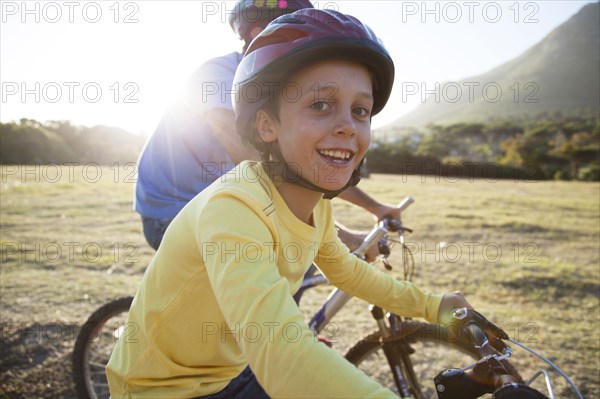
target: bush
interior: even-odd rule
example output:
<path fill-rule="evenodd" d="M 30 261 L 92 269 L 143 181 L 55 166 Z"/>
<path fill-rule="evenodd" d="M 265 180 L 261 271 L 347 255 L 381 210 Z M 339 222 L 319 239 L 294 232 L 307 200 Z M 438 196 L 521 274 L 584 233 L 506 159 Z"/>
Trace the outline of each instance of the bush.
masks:
<path fill-rule="evenodd" d="M 577 176 L 578 180 L 587 181 L 600 181 L 600 166 L 598 165 L 589 165 L 579 169 L 578 174 Z"/>

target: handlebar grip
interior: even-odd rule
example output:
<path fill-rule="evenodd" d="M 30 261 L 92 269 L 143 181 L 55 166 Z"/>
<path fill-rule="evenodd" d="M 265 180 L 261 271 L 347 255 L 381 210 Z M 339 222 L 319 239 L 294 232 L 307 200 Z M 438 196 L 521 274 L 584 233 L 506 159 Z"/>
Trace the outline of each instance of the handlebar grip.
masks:
<path fill-rule="evenodd" d="M 464 327 L 470 332 L 471 338 L 476 349 L 482 349 L 489 344 L 487 336 L 481 327 L 473 320 L 466 322 Z"/>
<path fill-rule="evenodd" d="M 493 398 L 498 399 L 548 399 L 548 397 L 540 392 L 526 385 L 521 384 L 511 383 L 503 386 L 494 392 Z"/>
<path fill-rule="evenodd" d="M 509 339 L 508 335 L 505 331 L 495 324 L 486 319 L 482 314 L 473 309 L 462 308 L 458 308 L 453 310 L 452 315 L 455 319 L 459 321 L 464 320 L 465 324 L 468 322 L 473 322 L 479 326 L 480 328 L 484 330 L 486 334 L 490 334 L 501 339 Z"/>
<path fill-rule="evenodd" d="M 414 198 L 409 196 L 410 197 L 406 197 L 402 202 L 400 202 L 397 206 L 401 212 L 403 211 L 414 202 L 415 202 L 415 200 Z"/>

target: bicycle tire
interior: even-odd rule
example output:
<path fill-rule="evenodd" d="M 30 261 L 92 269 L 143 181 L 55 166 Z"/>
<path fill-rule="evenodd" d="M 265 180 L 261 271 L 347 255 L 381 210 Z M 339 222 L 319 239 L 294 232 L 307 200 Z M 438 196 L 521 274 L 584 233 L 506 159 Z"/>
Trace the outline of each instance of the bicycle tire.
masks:
<path fill-rule="evenodd" d="M 414 321 L 402 321 L 399 327 L 400 334 L 397 339 L 400 345 L 409 344 L 411 350 L 400 350 L 401 366 L 412 394 L 416 398 L 438 398 L 433 381 L 433 377 L 445 369 L 452 367 L 464 367 L 476 362 L 480 357 L 469 341 L 464 337 L 449 339 L 446 331 L 441 325 Z M 347 360 L 359 368 L 376 381 L 398 394 L 386 357 L 383 353 L 380 332 L 376 331 L 366 336 L 349 349 L 345 356 Z M 521 379 L 517 371 L 511 363 L 505 360 L 502 362 L 508 372 Z"/>
<path fill-rule="evenodd" d="M 72 358 L 73 375 L 77 396 L 81 399 L 102 399 L 111 397 L 108 388 L 108 383 L 105 372 L 105 367 L 108 362 L 114 346 L 122 332 L 126 321 L 126 317 L 134 297 L 129 296 L 114 300 L 98 308 L 88 319 L 79 331 L 74 348 Z"/>

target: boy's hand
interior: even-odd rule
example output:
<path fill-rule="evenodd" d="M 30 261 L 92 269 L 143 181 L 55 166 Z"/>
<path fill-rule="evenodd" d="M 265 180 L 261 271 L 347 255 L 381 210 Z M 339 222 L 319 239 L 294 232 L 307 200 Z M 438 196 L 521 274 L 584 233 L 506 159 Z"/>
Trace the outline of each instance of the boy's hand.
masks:
<path fill-rule="evenodd" d="M 440 305 L 438 316 L 438 323 L 448 326 L 459 321 L 452 317 L 453 310 L 459 308 L 465 308 L 470 309 L 471 315 L 472 318 L 482 331 L 486 333 L 489 339 L 495 338 L 508 339 L 508 334 L 498 326 L 488 320 L 471 306 L 462 293 L 458 292 L 448 294 L 444 295 Z M 454 328 L 448 328 L 448 337 L 451 339 L 455 339 L 459 331 Z M 483 350 L 482 354 L 494 354 L 494 349 L 487 345 Z"/>
<path fill-rule="evenodd" d="M 453 310 L 457 308 L 465 308 L 474 309 L 469 303 L 461 292 L 455 292 L 453 293 L 445 294 L 440 304 L 438 315 L 438 323 L 444 325 L 448 325 L 456 321 L 451 316 Z"/>
<path fill-rule="evenodd" d="M 473 309 L 461 292 L 455 292 L 453 293 L 445 294 L 440 304 L 438 315 L 438 323 L 445 327 L 449 327 L 457 322 L 452 316 L 452 311 L 457 308 L 466 308 Z M 451 341 L 457 339 L 460 332 L 455 328 L 448 328 L 448 337 Z"/>

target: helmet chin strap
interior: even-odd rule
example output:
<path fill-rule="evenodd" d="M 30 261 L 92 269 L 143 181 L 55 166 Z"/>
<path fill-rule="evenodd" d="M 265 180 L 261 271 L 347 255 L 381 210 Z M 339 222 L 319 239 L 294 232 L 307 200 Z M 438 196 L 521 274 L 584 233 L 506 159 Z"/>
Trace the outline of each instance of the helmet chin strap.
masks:
<path fill-rule="evenodd" d="M 351 177 L 347 183 L 341 188 L 337 190 L 328 190 L 318 186 L 302 177 L 300 172 L 295 168 L 288 165 L 283 158 L 278 145 L 276 142 L 269 144 L 269 150 L 272 157 L 276 159 L 273 161 L 265 162 L 265 165 L 268 169 L 270 176 L 280 176 L 284 181 L 304 187 L 314 191 L 320 192 L 324 194 L 324 199 L 332 199 L 336 197 L 341 193 L 350 187 L 356 186 L 361 179 L 361 168 L 364 161 L 364 157 L 361 161 L 358 166 L 353 172 Z"/>

